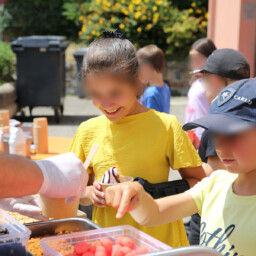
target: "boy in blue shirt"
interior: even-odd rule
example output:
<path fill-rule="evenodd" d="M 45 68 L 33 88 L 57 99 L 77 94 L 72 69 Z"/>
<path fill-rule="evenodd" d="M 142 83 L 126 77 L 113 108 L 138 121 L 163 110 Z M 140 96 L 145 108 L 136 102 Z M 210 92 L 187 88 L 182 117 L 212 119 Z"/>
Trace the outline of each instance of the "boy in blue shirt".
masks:
<path fill-rule="evenodd" d="M 146 107 L 154 109 L 160 112 L 164 112 L 169 114 L 170 110 L 170 99 L 171 95 L 169 86 L 163 81 L 163 74 L 165 66 L 165 59 L 163 51 L 155 45 L 148 45 L 138 50 L 137 54 L 139 62 L 139 73 L 141 80 L 146 86 L 146 88 L 143 95 L 141 96 L 140 101 Z"/>

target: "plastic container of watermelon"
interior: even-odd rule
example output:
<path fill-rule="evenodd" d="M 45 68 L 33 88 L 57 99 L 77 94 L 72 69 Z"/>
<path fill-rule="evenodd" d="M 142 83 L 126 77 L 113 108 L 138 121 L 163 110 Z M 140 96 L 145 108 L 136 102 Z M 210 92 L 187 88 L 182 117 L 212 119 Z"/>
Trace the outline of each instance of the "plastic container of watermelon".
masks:
<path fill-rule="evenodd" d="M 90 247 L 93 243 L 95 245 L 99 245 L 101 239 L 105 238 L 109 238 L 114 245 L 114 242 L 117 237 L 124 236 L 132 238 L 135 244 L 135 248 L 138 248 L 142 246 L 146 246 L 148 250 L 148 253 L 151 253 L 168 250 L 172 249 L 172 248 L 150 236 L 140 231 L 133 227 L 129 226 L 116 226 L 118 227 L 105 228 L 101 229 L 70 234 L 59 236 L 43 238 L 40 243 L 43 250 L 44 256 L 63 256 L 74 253 L 74 246 L 83 241 L 85 241 Z"/>
<path fill-rule="evenodd" d="M 20 223 L 14 219 L 6 213 L 0 210 L 0 255 L 9 256 L 27 256 L 26 249 L 31 232 L 30 230 Z"/>

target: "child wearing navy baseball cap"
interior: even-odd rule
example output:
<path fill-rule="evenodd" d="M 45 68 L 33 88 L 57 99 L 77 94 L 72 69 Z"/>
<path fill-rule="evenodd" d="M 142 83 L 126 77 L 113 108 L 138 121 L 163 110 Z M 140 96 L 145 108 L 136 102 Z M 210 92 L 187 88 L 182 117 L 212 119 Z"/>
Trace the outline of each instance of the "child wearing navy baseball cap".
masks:
<path fill-rule="evenodd" d="M 211 103 L 213 99 L 216 98 L 220 91 L 230 84 L 235 82 L 239 80 L 246 79 L 250 77 L 250 67 L 248 62 L 244 55 L 240 52 L 233 49 L 224 48 L 216 50 L 208 57 L 206 64 L 202 69 L 197 71 L 204 74 L 203 78 L 205 87 L 206 97 Z M 207 174 L 210 175 L 212 171 L 216 170 L 220 168 L 224 168 L 220 161 L 218 157 L 214 145 L 212 133 L 207 130 L 203 133 L 199 149 L 199 154 L 201 158 L 204 163 L 204 168 Z"/>
<path fill-rule="evenodd" d="M 189 216 L 198 212 L 201 216 L 200 245 L 209 247 L 214 249 L 223 255 L 238 255 L 255 256 L 256 220 L 256 108 L 256 79 L 246 79 L 231 84 L 221 91 L 217 97 L 212 103 L 208 115 L 184 126 L 185 130 L 201 127 L 211 130 L 215 134 L 216 150 L 219 157 L 227 170 L 220 170 L 213 172 L 211 176 L 204 179 L 187 192 L 181 194 L 154 200 L 150 195 L 145 192 L 140 184 L 136 182 L 124 183 L 107 189 L 106 194 L 106 202 L 118 210 L 117 214 L 117 218 L 122 218 L 125 212 L 130 211 L 131 216 L 142 225 L 155 226 L 167 223 Z"/>
<path fill-rule="evenodd" d="M 205 87 L 205 91 L 207 99 L 211 102 L 215 98 L 216 98 L 221 91 L 230 84 L 235 82 L 239 80 L 246 79 L 250 77 L 250 67 L 248 62 L 245 56 L 240 52 L 233 49 L 225 48 L 223 49 L 218 49 L 212 52 L 212 53 L 208 58 L 205 66 L 200 70 L 195 71 L 203 74 L 202 80 Z M 213 171 L 220 169 L 225 169 L 225 167 L 219 158 L 215 148 L 214 137 L 210 130 L 205 130 L 202 135 L 198 153 L 201 158 L 203 162 L 203 167 L 207 176 L 210 176 Z M 198 245 L 200 240 L 200 218 L 198 214 L 191 216 L 191 220 L 189 223 L 191 229 L 188 233 L 188 238 L 191 245 Z"/>

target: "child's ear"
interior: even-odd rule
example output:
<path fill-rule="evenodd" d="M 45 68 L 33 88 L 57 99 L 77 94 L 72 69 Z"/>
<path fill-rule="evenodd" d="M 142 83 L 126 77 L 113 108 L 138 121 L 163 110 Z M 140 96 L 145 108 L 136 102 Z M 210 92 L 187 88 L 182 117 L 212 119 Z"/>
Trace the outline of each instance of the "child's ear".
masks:
<path fill-rule="evenodd" d="M 138 77 L 140 76 L 138 75 L 136 80 L 138 81 L 134 84 L 136 97 L 139 99 L 143 94 L 145 89 L 146 89 L 148 82 L 147 83 L 140 81 L 142 80 Z"/>
<path fill-rule="evenodd" d="M 146 77 L 142 75 L 144 74 L 140 74 L 139 73 L 138 78 L 142 84 L 147 84 L 149 82 L 148 79 L 144 78 Z"/>
<path fill-rule="evenodd" d="M 147 76 L 146 70 L 143 68 L 141 70 L 140 68 L 138 75 L 138 79 L 142 82 L 140 83 L 146 84 L 150 81 L 149 80 Z"/>

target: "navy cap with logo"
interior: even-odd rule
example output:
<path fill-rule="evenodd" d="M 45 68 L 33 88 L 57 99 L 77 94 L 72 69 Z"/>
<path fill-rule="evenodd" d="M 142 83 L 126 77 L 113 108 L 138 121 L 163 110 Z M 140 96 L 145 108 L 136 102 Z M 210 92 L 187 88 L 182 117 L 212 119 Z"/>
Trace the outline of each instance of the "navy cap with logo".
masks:
<path fill-rule="evenodd" d="M 244 55 L 240 52 L 232 49 L 225 48 L 223 49 L 218 49 L 214 51 L 213 52 L 208 58 L 205 66 L 200 70 L 197 70 L 193 73 L 204 73 L 206 72 L 218 75 L 222 77 L 238 80 L 248 78 L 250 73 L 250 67 L 248 62 Z M 248 76 L 243 75 L 238 71 L 242 68 L 248 70 Z"/>
<path fill-rule="evenodd" d="M 215 133 L 220 134 L 235 134 L 249 129 L 256 126 L 256 78 L 247 79 L 241 80 L 231 84 L 221 91 L 214 101 L 212 103 L 210 107 L 209 113 L 204 117 L 188 123 L 183 126 L 183 129 L 187 131 L 198 127 L 202 127 L 210 130 Z"/>

